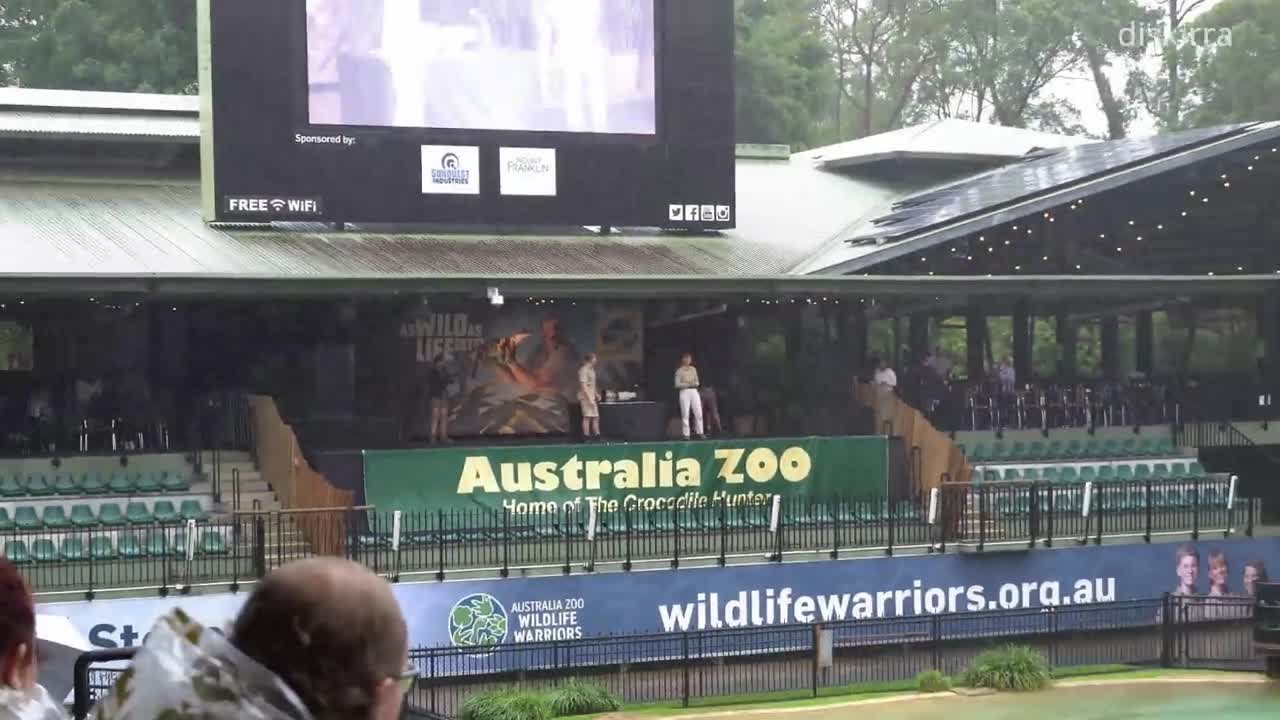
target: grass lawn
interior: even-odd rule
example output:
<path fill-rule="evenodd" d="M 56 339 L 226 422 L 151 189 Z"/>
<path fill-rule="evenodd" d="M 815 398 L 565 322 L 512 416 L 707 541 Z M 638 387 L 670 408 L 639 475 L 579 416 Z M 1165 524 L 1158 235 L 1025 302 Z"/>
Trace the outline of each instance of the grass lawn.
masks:
<path fill-rule="evenodd" d="M 681 707 L 679 701 L 626 706 L 622 712 L 627 715 L 648 716 L 658 718 L 712 713 L 719 711 L 774 710 L 820 707 L 896 696 L 917 695 L 914 680 L 889 683 L 864 683 L 820 689 L 817 698 L 813 697 L 811 691 L 796 691 L 739 695 L 693 700 L 688 708 Z M 1214 675 L 1216 671 L 1137 668 L 1125 665 L 1096 665 L 1055 669 L 1054 680 L 1125 681 L 1139 679 Z"/>

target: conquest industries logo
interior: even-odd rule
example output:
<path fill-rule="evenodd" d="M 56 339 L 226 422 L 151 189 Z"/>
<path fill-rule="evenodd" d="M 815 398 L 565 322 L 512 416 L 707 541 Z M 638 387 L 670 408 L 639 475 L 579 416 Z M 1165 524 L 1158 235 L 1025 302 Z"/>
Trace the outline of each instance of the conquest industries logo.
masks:
<path fill-rule="evenodd" d="M 452 184 L 464 185 L 470 182 L 470 171 L 462 168 L 460 158 L 455 153 L 447 153 L 442 156 L 441 167 L 431 171 L 433 184 Z"/>
<path fill-rule="evenodd" d="M 477 593 L 461 598 L 452 608 L 449 618 L 449 636 L 454 646 L 462 648 L 485 648 L 500 644 L 506 639 L 509 623 L 507 612 L 500 602 L 493 596 L 483 593 Z"/>
<path fill-rule="evenodd" d="M 458 146 L 422 146 L 422 193 L 429 194 L 477 195 L 480 191 L 479 174 L 479 148 Z"/>

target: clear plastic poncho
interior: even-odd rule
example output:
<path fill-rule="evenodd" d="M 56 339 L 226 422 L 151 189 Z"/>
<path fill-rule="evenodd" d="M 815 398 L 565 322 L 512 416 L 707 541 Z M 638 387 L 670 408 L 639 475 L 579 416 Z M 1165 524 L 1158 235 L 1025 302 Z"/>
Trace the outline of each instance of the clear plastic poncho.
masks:
<path fill-rule="evenodd" d="M 42 686 L 37 685 L 28 690 L 20 690 L 0 686 L 0 720 L 63 720 L 66 716 L 60 703 L 54 700 Z"/>
<path fill-rule="evenodd" d="M 97 720 L 157 720 L 161 718 L 200 718 L 204 720 L 243 718 L 254 720 L 312 720 L 311 715 L 293 691 L 271 672 L 233 647 L 225 637 L 200 625 L 180 610 L 176 610 L 157 622 L 127 670 L 120 675 L 110 695 L 99 701 L 89 716 Z"/>

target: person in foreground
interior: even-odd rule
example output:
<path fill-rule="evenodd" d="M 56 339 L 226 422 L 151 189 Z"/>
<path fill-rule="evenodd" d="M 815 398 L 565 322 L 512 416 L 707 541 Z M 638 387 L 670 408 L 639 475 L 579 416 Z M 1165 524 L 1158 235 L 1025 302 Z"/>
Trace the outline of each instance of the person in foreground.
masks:
<path fill-rule="evenodd" d="M 249 598 L 231 627 L 229 640 L 201 626 L 179 610 L 162 619 L 152 631 L 130 668 L 118 681 L 112 694 L 94 709 L 97 720 L 138 720 L 170 717 L 294 719 L 299 720 L 393 720 L 399 717 L 404 694 L 416 675 L 407 670 L 407 628 L 389 584 L 358 564 L 334 558 L 315 558 L 287 565 L 270 574 Z"/>
<path fill-rule="evenodd" d="M 64 716 L 60 705 L 37 683 L 36 624 L 33 598 L 27 585 L 13 564 L 0 556 L 0 720 L 58 720 Z"/>

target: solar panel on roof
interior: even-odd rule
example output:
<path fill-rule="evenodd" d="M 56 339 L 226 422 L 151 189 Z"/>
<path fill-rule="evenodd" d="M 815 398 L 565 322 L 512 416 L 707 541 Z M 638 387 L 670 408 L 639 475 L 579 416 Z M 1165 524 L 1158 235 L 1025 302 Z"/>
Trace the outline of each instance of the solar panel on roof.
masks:
<path fill-rule="evenodd" d="M 871 242 L 881 239 L 898 240 L 915 233 L 962 218 L 980 214 L 1098 176 L 1236 134 L 1251 126 L 1245 123 L 1173 133 L 1144 138 L 1107 141 L 1035 153 L 1015 164 L 1002 167 L 941 189 L 909 197 L 895 204 L 892 212 L 873 221 L 875 230 L 861 234 L 849 241 L 856 244 Z"/>

